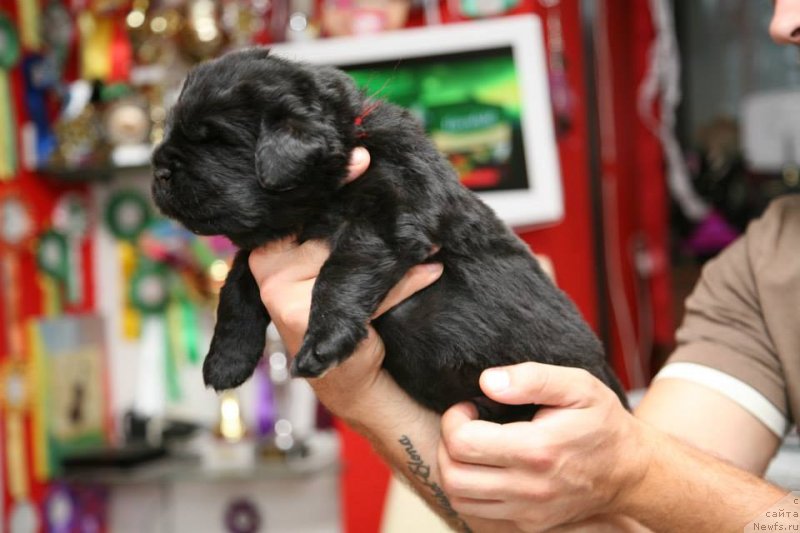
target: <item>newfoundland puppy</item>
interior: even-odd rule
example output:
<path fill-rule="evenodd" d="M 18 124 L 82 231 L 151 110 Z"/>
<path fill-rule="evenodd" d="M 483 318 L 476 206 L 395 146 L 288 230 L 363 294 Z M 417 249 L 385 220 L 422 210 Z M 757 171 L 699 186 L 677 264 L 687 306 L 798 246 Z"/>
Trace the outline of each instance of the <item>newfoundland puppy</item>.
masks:
<path fill-rule="evenodd" d="M 487 367 L 531 361 L 584 368 L 612 388 L 624 404 L 626 399 L 604 356 L 602 346 L 568 298 L 543 273 L 527 246 L 474 194 L 461 185 L 455 171 L 425 135 L 420 123 L 403 108 L 365 96 L 345 73 L 336 69 L 293 62 L 270 54 L 266 48 L 233 52 L 192 69 L 168 121 L 165 138 L 154 153 L 153 197 L 161 211 L 200 235 L 225 234 L 240 248 L 220 295 L 216 327 L 203 370 L 206 384 L 218 390 L 238 386 L 250 377 L 263 353 L 268 317 L 248 265 L 249 251 L 272 240 L 295 234 L 299 240 L 325 239 L 332 250 L 315 283 L 307 334 L 291 365 L 292 375 L 316 378 L 347 358 L 366 335 L 369 319 L 385 295 L 411 266 L 430 261 L 444 264 L 443 277 L 372 322 L 386 347 L 384 366 L 400 386 L 424 406 L 441 413 L 456 402 L 474 400 L 483 418 L 498 421 L 530 419 L 537 406 L 501 406 L 483 397 L 477 380 Z M 350 152 L 359 145 L 369 149 L 372 165 L 362 177 L 345 185 Z"/>

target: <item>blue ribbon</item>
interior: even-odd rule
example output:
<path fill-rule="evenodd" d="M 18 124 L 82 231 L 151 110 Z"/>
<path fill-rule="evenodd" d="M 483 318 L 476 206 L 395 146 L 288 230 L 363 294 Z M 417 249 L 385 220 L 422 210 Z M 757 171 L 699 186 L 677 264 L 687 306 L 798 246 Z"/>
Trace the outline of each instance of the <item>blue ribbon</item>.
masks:
<path fill-rule="evenodd" d="M 56 147 L 57 141 L 49 120 L 47 106 L 47 91 L 58 83 L 58 69 L 45 57 L 38 55 L 29 55 L 22 61 L 22 68 L 25 90 L 25 100 L 30 118 L 36 129 L 36 166 L 41 168 L 49 159 Z"/>

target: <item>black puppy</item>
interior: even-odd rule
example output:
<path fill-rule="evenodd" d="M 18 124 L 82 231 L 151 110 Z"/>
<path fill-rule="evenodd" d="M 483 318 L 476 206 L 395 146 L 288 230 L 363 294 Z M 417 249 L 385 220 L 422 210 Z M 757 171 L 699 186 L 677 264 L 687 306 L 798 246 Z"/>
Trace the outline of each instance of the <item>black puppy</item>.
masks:
<path fill-rule="evenodd" d="M 249 250 L 292 233 L 301 240 L 326 238 L 332 250 L 315 283 L 307 334 L 290 367 L 294 376 L 317 377 L 347 358 L 366 335 L 368 321 L 384 296 L 411 266 L 428 261 L 442 262 L 445 271 L 438 281 L 372 322 L 386 346 L 385 367 L 402 388 L 422 404 L 440 413 L 458 401 L 475 400 L 484 418 L 501 421 L 531 418 L 535 406 L 509 407 L 490 403 L 481 393 L 477 379 L 484 368 L 532 360 L 586 369 L 607 384 L 625 401 L 624 394 L 605 360 L 602 347 L 567 297 L 549 281 L 526 246 L 475 195 L 459 184 L 458 176 L 407 111 L 388 103 L 368 100 L 347 75 L 337 69 L 301 64 L 270 55 L 267 49 L 249 49 L 201 64 L 190 72 L 170 118 L 165 139 L 154 154 L 153 196 L 161 211 L 199 234 L 226 234 L 240 249 L 221 293 L 216 328 L 203 371 L 206 384 L 219 390 L 238 386 L 252 374 L 262 354 L 268 317 L 247 262 Z M 343 186 L 350 153 L 359 144 L 371 153 L 371 166 L 362 178 Z"/>

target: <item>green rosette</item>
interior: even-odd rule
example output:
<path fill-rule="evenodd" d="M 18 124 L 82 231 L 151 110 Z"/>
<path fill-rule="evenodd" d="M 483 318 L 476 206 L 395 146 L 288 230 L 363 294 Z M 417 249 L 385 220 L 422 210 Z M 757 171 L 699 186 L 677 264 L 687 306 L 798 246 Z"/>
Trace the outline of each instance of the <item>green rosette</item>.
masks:
<path fill-rule="evenodd" d="M 130 301 L 135 308 L 144 314 L 161 314 L 166 310 L 170 297 L 169 271 L 163 266 L 155 263 L 143 261 L 132 277 L 130 283 Z"/>
<path fill-rule="evenodd" d="M 118 239 L 131 242 L 136 240 L 150 223 L 152 219 L 152 212 L 148 201 L 142 193 L 132 190 L 121 190 L 114 193 L 108 201 L 105 212 L 105 218 L 106 224 L 112 234 Z"/>
<path fill-rule="evenodd" d="M 181 399 L 182 395 L 178 374 L 178 348 L 175 343 L 178 339 L 174 324 L 177 313 L 179 319 L 180 308 L 176 308 L 171 294 L 174 282 L 169 270 L 163 265 L 149 261 L 143 261 L 131 279 L 130 286 L 130 302 L 141 313 L 164 321 L 165 334 L 162 340 L 164 348 L 164 372 L 167 396 L 172 401 L 177 401 Z"/>
<path fill-rule="evenodd" d="M 60 282 L 66 283 L 69 276 L 69 271 L 68 244 L 66 236 L 59 232 L 54 230 L 48 230 L 39 237 L 36 249 L 36 261 L 41 271 Z"/>

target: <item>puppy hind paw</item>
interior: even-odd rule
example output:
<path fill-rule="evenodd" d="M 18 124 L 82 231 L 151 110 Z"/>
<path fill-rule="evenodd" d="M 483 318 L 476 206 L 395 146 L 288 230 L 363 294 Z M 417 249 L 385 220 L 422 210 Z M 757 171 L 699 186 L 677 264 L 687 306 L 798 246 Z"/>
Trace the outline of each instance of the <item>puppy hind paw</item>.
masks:
<path fill-rule="evenodd" d="M 290 370 L 293 377 L 316 378 L 320 377 L 351 355 L 360 341 L 367 336 L 366 326 L 356 327 L 339 326 L 330 330 L 320 328 L 314 332 L 307 333 L 304 343 L 293 359 Z"/>
<path fill-rule="evenodd" d="M 305 343 L 292 360 L 290 370 L 292 377 L 313 378 L 320 378 L 335 365 L 335 360 L 327 360 L 318 354 L 310 343 Z"/>

